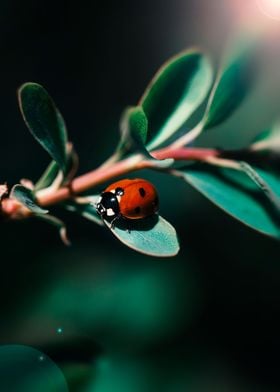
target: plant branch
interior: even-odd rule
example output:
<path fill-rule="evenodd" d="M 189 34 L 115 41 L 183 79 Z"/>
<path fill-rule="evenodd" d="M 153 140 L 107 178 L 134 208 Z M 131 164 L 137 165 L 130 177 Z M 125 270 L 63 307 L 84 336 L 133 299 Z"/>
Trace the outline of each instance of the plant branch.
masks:
<path fill-rule="evenodd" d="M 141 154 L 134 154 L 126 159 L 103 166 L 103 165 L 94 170 L 73 179 L 69 186 L 64 186 L 51 192 L 40 191 L 37 196 L 37 201 L 40 206 L 44 207 L 57 204 L 71 198 L 76 195 L 84 192 L 94 187 L 120 176 L 123 176 L 131 172 L 149 168 L 153 168 L 153 161 L 147 159 Z M 183 147 L 175 149 L 174 147 L 167 147 L 150 153 L 155 158 L 161 160 L 171 158 L 175 160 L 198 161 L 206 161 L 219 155 L 219 151 L 214 149 L 192 148 L 185 148 Z M 2 201 L 2 214 L 9 216 L 13 210 L 14 217 L 19 204 L 16 200 L 8 198 Z M 166 168 L 162 168 L 161 170 L 166 170 Z"/>
<path fill-rule="evenodd" d="M 171 158 L 175 160 L 184 160 L 191 161 L 189 160 L 200 161 L 206 161 L 211 158 L 219 156 L 219 151 L 214 149 L 198 148 L 190 148 L 188 147 L 174 148 L 172 144 L 172 147 L 169 147 L 155 151 L 151 152 L 151 155 L 157 159 L 166 159 Z"/>

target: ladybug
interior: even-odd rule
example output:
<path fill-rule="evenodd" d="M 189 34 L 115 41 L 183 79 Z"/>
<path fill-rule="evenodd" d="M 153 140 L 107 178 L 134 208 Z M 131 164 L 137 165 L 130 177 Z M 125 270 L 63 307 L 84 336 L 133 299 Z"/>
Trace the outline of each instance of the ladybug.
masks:
<path fill-rule="evenodd" d="M 121 218 L 128 219 L 142 219 L 157 213 L 159 202 L 157 192 L 155 188 L 151 183 L 144 179 L 138 178 L 133 179 L 124 179 L 116 182 L 108 186 L 101 194 L 96 206 L 97 211 L 103 219 L 110 219 L 112 228 L 114 221 Z"/>

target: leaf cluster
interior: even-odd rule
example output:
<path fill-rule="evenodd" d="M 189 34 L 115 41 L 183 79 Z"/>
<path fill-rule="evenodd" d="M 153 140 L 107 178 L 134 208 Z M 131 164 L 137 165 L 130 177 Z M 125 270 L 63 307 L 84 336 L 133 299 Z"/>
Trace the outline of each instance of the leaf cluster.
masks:
<path fill-rule="evenodd" d="M 112 156 L 97 169 L 79 178 L 75 178 L 78 165 L 78 157 L 68 137 L 65 121 L 47 91 L 38 83 L 27 83 L 20 87 L 18 94 L 20 109 L 29 131 L 50 156 L 51 162 L 36 184 L 26 180 L 14 186 L 8 195 L 4 184 L 1 188 L 2 210 L 4 199 L 15 200 L 21 207 L 21 214 L 13 214 L 17 217 L 33 216 L 56 226 L 65 243 L 69 243 L 64 223 L 57 217 L 50 215 L 48 204 L 60 203 L 62 207 L 74 212 L 102 226 L 107 226 L 118 239 L 128 246 L 145 254 L 162 257 L 175 255 L 180 249 L 175 229 L 162 216 L 153 216 L 132 222 L 128 232 L 125 221 L 120 220 L 114 228 L 99 216 L 95 207 L 98 195 L 94 191 L 96 185 L 142 168 L 166 172 L 185 181 L 230 215 L 256 230 L 276 238 L 280 238 L 280 183 L 278 178 L 280 149 L 280 127 L 278 123 L 259 135 L 250 145 L 238 150 L 219 150 L 212 148 L 202 149 L 195 146 L 199 136 L 226 121 L 242 103 L 253 87 L 256 72 L 254 52 L 251 47 L 243 47 L 226 58 L 215 75 L 208 57 L 201 50 L 194 48 L 180 53 L 167 61 L 154 76 L 136 106 L 126 108 L 120 120 L 120 139 Z M 194 126 L 190 126 L 194 117 L 203 108 L 203 112 Z M 90 196 L 83 196 L 83 191 L 92 191 Z"/>

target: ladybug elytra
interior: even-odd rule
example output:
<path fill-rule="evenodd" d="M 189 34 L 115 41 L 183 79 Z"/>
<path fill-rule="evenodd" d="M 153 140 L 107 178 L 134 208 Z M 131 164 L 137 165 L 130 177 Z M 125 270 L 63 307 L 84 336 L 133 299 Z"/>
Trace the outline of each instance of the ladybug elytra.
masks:
<path fill-rule="evenodd" d="M 141 219 L 157 213 L 159 204 L 157 192 L 155 188 L 151 183 L 143 179 L 138 178 L 134 179 L 124 179 L 116 182 L 108 186 L 101 194 L 96 206 L 97 211 L 103 219 L 112 219 L 111 224 L 117 219 L 121 218 L 130 219 Z"/>

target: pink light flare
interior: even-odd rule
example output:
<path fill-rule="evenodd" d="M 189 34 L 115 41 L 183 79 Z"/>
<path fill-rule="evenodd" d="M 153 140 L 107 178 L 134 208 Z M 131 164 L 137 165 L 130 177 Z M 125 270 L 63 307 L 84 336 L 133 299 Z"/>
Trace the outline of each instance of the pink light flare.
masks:
<path fill-rule="evenodd" d="M 276 20 L 280 20 L 280 0 L 257 0 L 257 3 L 259 8 L 263 14 L 272 19 Z"/>

